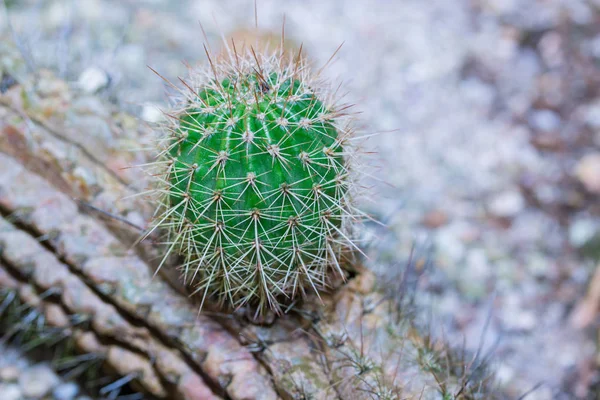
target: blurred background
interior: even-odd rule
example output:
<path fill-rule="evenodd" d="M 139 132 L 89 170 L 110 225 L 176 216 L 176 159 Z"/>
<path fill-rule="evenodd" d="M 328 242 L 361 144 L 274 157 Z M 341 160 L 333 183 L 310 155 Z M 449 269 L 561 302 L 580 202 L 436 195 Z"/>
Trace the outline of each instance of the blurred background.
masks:
<path fill-rule="evenodd" d="M 412 255 L 424 269 L 416 282 L 415 300 L 433 330 L 455 344 L 488 356 L 507 399 L 600 399 L 598 325 L 600 318 L 600 151 L 600 1 L 596 0 L 257 0 L 258 28 L 278 40 L 285 14 L 285 32 L 291 46 L 302 46 L 316 67 L 324 65 L 342 42 L 342 46 L 324 73 L 329 78 L 343 81 L 347 100 L 356 105 L 363 134 L 370 136 L 366 146 L 376 151 L 374 179 L 366 179 L 373 199 L 362 206 L 387 227 L 366 224 L 365 237 L 371 268 L 392 280 Z M 223 37 L 242 37 L 256 25 L 253 0 L 128 0 L 4 0 L 0 4 L 0 55 L 16 46 L 24 58 L 23 73 L 50 69 L 79 91 L 100 96 L 152 124 L 163 118 L 160 109 L 168 104 L 164 83 L 147 66 L 173 81 L 187 73 L 182 61 L 205 63 L 203 27 L 210 46 L 217 52 Z M 26 394 L 32 375 L 47 386 L 42 397 L 69 400 L 79 396 L 76 384 L 64 382 L 47 366 L 29 361 L 16 348 L 0 352 L 0 393 L 8 387 Z M 104 129 L 100 121 L 72 120 L 82 131 Z M 0 70 L 10 59 L 0 57 Z"/>

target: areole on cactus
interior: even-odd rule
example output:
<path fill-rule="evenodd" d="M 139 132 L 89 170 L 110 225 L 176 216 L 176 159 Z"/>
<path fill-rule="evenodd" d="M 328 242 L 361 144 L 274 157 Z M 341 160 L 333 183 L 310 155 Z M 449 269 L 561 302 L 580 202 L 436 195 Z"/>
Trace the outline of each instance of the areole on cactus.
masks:
<path fill-rule="evenodd" d="M 260 315 L 269 309 L 278 313 L 295 298 L 327 288 L 333 275 L 344 276 L 341 256 L 353 246 L 350 229 L 360 214 L 352 205 L 357 186 L 353 179 L 353 127 L 346 106 L 337 104 L 335 92 L 315 74 L 311 72 L 300 50 L 295 57 L 284 56 L 282 51 L 256 51 L 251 47 L 237 49 L 234 43 L 227 57 L 221 57 L 204 68 L 190 68 L 190 82 L 181 79 L 177 104 L 167 114 L 169 120 L 160 141 L 160 154 L 153 166 L 158 168 L 155 192 L 161 198 L 150 232 L 157 230 L 164 234 L 165 258 L 174 253 L 182 258 L 181 270 L 185 282 L 192 285 L 202 297 L 202 304 L 209 298 L 236 308 L 248 305 Z"/>

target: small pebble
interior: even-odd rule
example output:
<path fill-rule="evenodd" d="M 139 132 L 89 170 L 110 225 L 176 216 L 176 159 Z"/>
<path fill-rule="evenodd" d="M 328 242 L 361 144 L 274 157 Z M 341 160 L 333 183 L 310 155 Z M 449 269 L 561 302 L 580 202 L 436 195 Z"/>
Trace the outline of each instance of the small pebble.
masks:
<path fill-rule="evenodd" d="M 442 211 L 438 210 L 432 210 L 424 215 L 421 223 L 428 228 L 435 229 L 440 227 L 444 225 L 448 222 L 448 215 Z"/>
<path fill-rule="evenodd" d="M 148 103 L 144 105 L 142 110 L 141 117 L 142 120 L 152 123 L 156 123 L 161 121 L 164 119 L 164 115 L 160 108 L 157 104 Z"/>
<path fill-rule="evenodd" d="M 536 327 L 538 320 L 534 311 L 532 310 L 525 309 L 519 296 L 515 294 L 511 294 L 504 299 L 504 303 L 500 313 L 500 318 L 504 329 L 513 331 L 526 332 L 530 331 Z"/>
<path fill-rule="evenodd" d="M 560 116 L 556 113 L 552 111 L 548 110 L 541 110 L 532 113 L 529 117 L 528 121 L 531 127 L 537 130 L 544 132 L 553 132 L 559 130 L 562 122 Z"/>
<path fill-rule="evenodd" d="M 21 390 L 17 384 L 0 384 L 0 395 L 2 400 L 21 400 L 22 396 Z"/>
<path fill-rule="evenodd" d="M 518 11 L 521 4 L 518 0 L 488 0 L 483 2 L 488 8 L 499 14 L 507 14 Z"/>
<path fill-rule="evenodd" d="M 53 394 L 56 400 L 71 400 L 75 398 L 79 391 L 78 385 L 72 382 L 68 382 L 59 385 L 54 389 Z"/>
<path fill-rule="evenodd" d="M 461 228 L 451 224 L 440 228 L 435 236 L 435 245 L 441 255 L 445 258 L 451 259 L 451 264 L 455 263 L 463 257 L 465 252 L 465 246 L 461 241 L 457 232 Z"/>
<path fill-rule="evenodd" d="M 78 82 L 78 86 L 85 92 L 90 94 L 95 93 L 104 88 L 107 87 L 110 81 L 109 77 L 106 72 L 101 69 L 97 67 L 89 67 L 83 71 L 79 77 Z"/>
<path fill-rule="evenodd" d="M 584 121 L 590 126 L 595 129 L 600 128 L 600 101 L 597 101 L 587 106 L 585 112 L 584 117 Z M 598 49 L 600 53 L 600 36 L 598 36 L 596 40 L 599 47 Z"/>
<path fill-rule="evenodd" d="M 521 211 L 522 211 L 525 206 L 525 200 L 519 191 L 515 190 L 511 190 L 500 193 L 491 199 L 489 203 L 489 209 L 492 214 L 499 217 L 513 217 Z"/>
<path fill-rule="evenodd" d="M 568 233 L 569 239 L 570 244 L 575 247 L 578 248 L 583 246 L 595 236 L 600 230 L 600 226 L 591 218 L 584 219 L 576 219 L 570 224 Z"/>
<path fill-rule="evenodd" d="M 575 168 L 575 174 L 578 179 L 585 187 L 589 191 L 593 193 L 600 194 L 600 153 L 593 153 L 585 156 L 578 162 Z"/>
<path fill-rule="evenodd" d="M 23 394 L 27 397 L 38 398 L 45 396 L 58 384 L 59 379 L 53 370 L 48 366 L 44 364 L 40 364 L 32 367 L 22 372 L 19 378 L 19 384 Z"/>
<path fill-rule="evenodd" d="M 13 382 L 17 380 L 19 376 L 20 372 L 19 368 L 15 366 L 8 366 L 0 368 L 0 380 L 4 382 Z"/>
<path fill-rule="evenodd" d="M 495 373 L 495 377 L 499 384 L 503 385 L 510 384 L 511 381 L 513 381 L 515 374 L 515 370 L 508 365 L 505 364 L 501 364 L 496 368 Z"/>

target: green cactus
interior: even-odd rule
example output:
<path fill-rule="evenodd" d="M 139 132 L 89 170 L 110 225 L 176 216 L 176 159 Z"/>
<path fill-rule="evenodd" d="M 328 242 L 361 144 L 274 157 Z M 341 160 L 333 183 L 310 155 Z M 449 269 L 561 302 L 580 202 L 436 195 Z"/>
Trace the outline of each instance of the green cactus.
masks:
<path fill-rule="evenodd" d="M 354 186 L 349 162 L 353 160 L 350 142 L 353 131 L 343 107 L 336 105 L 326 87 L 313 77 L 300 54 L 293 61 L 281 52 L 269 55 L 259 55 L 252 49 L 238 53 L 235 48 L 230 60 L 210 61 L 210 69 L 192 70 L 191 83 L 181 80 L 185 88 L 178 90 L 184 97 L 169 114 L 170 122 L 163 137 L 158 164 L 161 168 L 157 191 L 161 199 L 160 212 L 152 226 L 166 232 L 167 256 L 173 252 L 183 257 L 182 271 L 185 281 L 196 286 L 195 292 L 203 294 L 202 303 L 208 297 L 235 307 L 250 305 L 259 315 L 269 309 L 280 313 L 282 305 L 309 292 L 319 292 L 329 285 L 332 270 L 343 277 L 340 255 L 352 245 L 349 229 L 359 214 L 352 206 Z"/>

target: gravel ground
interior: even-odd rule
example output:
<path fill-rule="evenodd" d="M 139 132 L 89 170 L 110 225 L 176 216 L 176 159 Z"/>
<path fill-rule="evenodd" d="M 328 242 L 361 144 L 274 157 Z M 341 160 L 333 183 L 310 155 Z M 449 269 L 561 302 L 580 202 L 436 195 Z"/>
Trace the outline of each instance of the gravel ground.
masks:
<path fill-rule="evenodd" d="M 435 330 L 468 349 L 492 355 L 500 384 L 508 398 L 547 399 L 596 398 L 593 387 L 597 383 L 595 334 L 589 323 L 573 323 L 572 310 L 582 301 L 596 261 L 582 251 L 600 231 L 600 213 L 595 205 L 600 189 L 596 172 L 600 150 L 600 104 L 597 91 L 600 57 L 599 2 L 578 0 L 513 0 L 291 1 L 259 0 L 258 21 L 260 28 L 280 32 L 284 12 L 287 38 L 303 46 L 316 65 L 324 65 L 342 41 L 344 45 L 325 74 L 344 79 L 350 101 L 356 103 L 367 133 L 380 132 L 368 141 L 378 152 L 379 175 L 386 181 L 373 183 L 376 200 L 364 207 L 389 225 L 387 229 L 371 229 L 381 240 L 370 247 L 371 264 L 383 274 L 404 263 L 413 246 L 431 258 L 431 267 L 420 280 L 417 301 L 432 312 Z M 254 26 L 253 1 L 78 1 L 23 1 L 9 6 L 10 21 L 33 70 L 47 65 L 84 91 L 95 92 L 150 121 L 158 119 L 157 107 L 166 104 L 162 82 L 145 65 L 150 65 L 169 79 L 185 73 L 181 60 L 203 61 L 201 22 L 212 46 L 218 47 L 221 32 L 229 33 Z M 15 351 L 1 354 L 0 367 L 18 361 Z M 39 367 L 18 362 L 22 371 Z"/>

